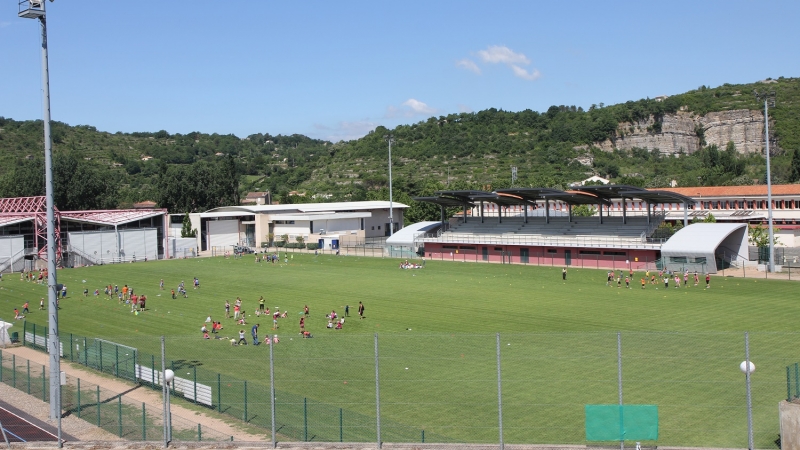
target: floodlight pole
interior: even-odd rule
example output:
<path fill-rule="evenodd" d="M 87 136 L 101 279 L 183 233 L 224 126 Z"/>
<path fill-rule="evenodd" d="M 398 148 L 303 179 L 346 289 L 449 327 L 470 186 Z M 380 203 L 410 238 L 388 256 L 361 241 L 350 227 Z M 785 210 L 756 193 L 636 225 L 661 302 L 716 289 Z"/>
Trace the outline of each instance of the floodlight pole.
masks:
<path fill-rule="evenodd" d="M 389 211 L 390 227 L 390 236 L 393 236 L 393 207 L 392 184 L 392 166 L 391 147 L 394 140 L 393 135 L 387 135 L 386 139 L 388 143 L 388 160 L 389 182 L 389 197 L 390 207 Z"/>
<path fill-rule="evenodd" d="M 58 320 L 56 264 L 56 232 L 54 216 L 54 203 L 52 153 L 49 78 L 48 47 L 46 21 L 45 2 L 43 1 L 36 5 L 30 3 L 26 9 L 19 12 L 19 17 L 28 18 L 38 18 L 41 25 L 41 54 L 43 117 L 45 162 L 46 216 L 47 247 L 48 323 L 48 342 L 50 377 L 49 387 L 50 397 L 50 420 L 58 420 L 59 440 L 58 447 L 63 446 L 60 438 L 61 426 L 61 399 L 60 352 Z"/>
<path fill-rule="evenodd" d="M 773 212 L 771 190 L 771 170 L 769 145 L 768 108 L 770 102 L 774 105 L 775 96 L 774 92 L 769 92 L 760 93 L 756 92 L 756 96 L 759 100 L 763 99 L 764 103 L 766 157 L 766 169 L 768 205 L 768 225 L 769 247 L 769 259 L 768 272 L 775 272 L 774 257 L 774 242 L 773 219 Z"/>

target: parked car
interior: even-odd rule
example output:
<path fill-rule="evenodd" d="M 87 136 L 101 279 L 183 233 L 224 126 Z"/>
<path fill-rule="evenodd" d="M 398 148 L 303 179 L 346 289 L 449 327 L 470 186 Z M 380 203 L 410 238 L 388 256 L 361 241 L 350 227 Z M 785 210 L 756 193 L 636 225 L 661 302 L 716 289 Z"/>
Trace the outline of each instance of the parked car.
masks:
<path fill-rule="evenodd" d="M 254 252 L 251 248 L 243 246 L 234 246 L 234 251 L 235 253 L 248 254 L 254 253 Z"/>

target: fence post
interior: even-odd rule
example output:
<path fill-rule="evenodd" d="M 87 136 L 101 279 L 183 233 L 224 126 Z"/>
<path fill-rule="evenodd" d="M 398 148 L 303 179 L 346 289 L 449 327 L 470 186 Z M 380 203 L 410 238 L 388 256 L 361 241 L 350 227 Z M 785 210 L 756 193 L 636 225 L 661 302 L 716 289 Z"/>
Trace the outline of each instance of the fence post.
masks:
<path fill-rule="evenodd" d="M 270 393 L 271 415 L 271 432 L 272 448 L 277 448 L 276 431 L 276 422 L 275 399 L 274 366 L 274 352 L 273 354 L 274 343 L 269 344 L 269 355 L 270 361 L 269 365 L 270 369 Z M 268 339 L 269 335 L 267 335 Z"/>
<path fill-rule="evenodd" d="M 88 358 L 88 354 L 87 341 L 85 337 L 84 337 L 84 363 L 88 368 L 89 366 Z"/>
<path fill-rule="evenodd" d="M 97 403 L 96 401 L 97 407 L 97 426 L 100 427 L 101 425 L 101 412 L 100 391 L 100 386 L 97 386 L 96 389 Z"/>
<path fill-rule="evenodd" d="M 69 342 L 70 348 L 70 362 L 74 362 L 73 349 L 72 350 L 73 344 L 73 337 L 72 333 L 69 334 L 70 338 Z"/>
<path fill-rule="evenodd" d="M 797 376 L 800 375 L 800 363 L 795 363 L 795 396 L 800 396 L 800 378 Z"/>
<path fill-rule="evenodd" d="M 151 384 L 154 388 L 155 386 L 155 379 L 156 381 L 155 374 L 155 357 L 152 353 L 151 356 Z"/>
<path fill-rule="evenodd" d="M 376 387 L 375 391 L 376 395 L 376 424 L 377 446 L 378 449 L 382 449 L 381 430 L 380 396 L 379 366 L 379 350 L 378 335 L 376 332 L 374 335 L 375 369 L 375 381 Z"/>
<path fill-rule="evenodd" d="M 195 365 L 193 368 L 193 377 L 194 393 L 193 391 L 194 397 L 194 403 L 197 404 L 197 375 L 196 371 L 197 369 Z"/>
<path fill-rule="evenodd" d="M 77 417 L 81 419 L 81 395 L 80 378 L 78 378 L 77 381 Z"/>
<path fill-rule="evenodd" d="M 303 441 L 306 442 L 308 441 L 308 425 L 307 404 L 307 398 L 304 397 L 303 408 L 303 414 L 304 422 L 303 420 L 304 426 Z"/>
<path fill-rule="evenodd" d="M 46 384 L 45 371 L 45 367 L 46 366 L 42 365 L 42 373 L 41 377 L 42 383 L 42 401 L 45 402 L 47 401 L 47 391 Z"/>
<path fill-rule="evenodd" d="M 497 384 L 498 406 L 498 420 L 499 442 L 499 446 L 500 450 L 504 450 L 503 427 L 503 419 L 502 414 L 503 410 L 502 405 L 502 386 L 501 369 L 500 346 L 500 335 L 499 331 L 496 335 L 496 353 L 497 375 Z"/>
<path fill-rule="evenodd" d="M 118 396 L 118 423 L 119 437 L 123 436 L 122 415 L 122 405 L 121 396 L 122 395 Z"/>
<path fill-rule="evenodd" d="M 787 366 L 786 369 L 787 390 L 787 402 L 791 401 L 791 385 L 790 370 L 790 366 Z"/>
<path fill-rule="evenodd" d="M 339 417 L 340 441 L 338 442 L 343 442 L 343 410 L 341 407 L 339 410 Z"/>
<path fill-rule="evenodd" d="M 119 346 L 115 344 L 115 377 L 119 377 Z"/>
<path fill-rule="evenodd" d="M 26 360 L 27 374 L 27 394 L 31 395 L 31 385 L 30 366 L 30 360 Z"/>
<path fill-rule="evenodd" d="M 622 357 L 621 334 L 619 331 L 617 334 L 618 366 L 618 392 L 620 412 L 620 446 L 620 450 L 624 450 L 623 427 L 622 419 L 623 397 L 623 389 L 622 366 Z M 749 450 L 753 450 L 752 448 Z"/>
<path fill-rule="evenodd" d="M 244 419 L 243 419 L 246 424 L 247 420 L 247 415 L 248 417 L 247 406 L 248 401 L 247 398 L 247 380 L 244 380 Z"/>
<path fill-rule="evenodd" d="M 98 346 L 99 367 L 99 371 L 103 372 L 103 359 L 102 346 L 102 342 L 101 340 L 97 340 Z"/>
<path fill-rule="evenodd" d="M 22 341 L 23 347 L 26 347 L 27 346 L 26 342 L 27 326 L 27 321 L 24 321 L 23 324 L 23 332 Z"/>
<path fill-rule="evenodd" d="M 146 406 L 144 402 L 142 402 L 142 440 L 145 441 L 147 440 L 146 431 L 147 426 L 146 423 Z"/>
<path fill-rule="evenodd" d="M 219 372 L 217 375 L 217 396 L 218 412 L 221 412 L 221 376 Z"/>

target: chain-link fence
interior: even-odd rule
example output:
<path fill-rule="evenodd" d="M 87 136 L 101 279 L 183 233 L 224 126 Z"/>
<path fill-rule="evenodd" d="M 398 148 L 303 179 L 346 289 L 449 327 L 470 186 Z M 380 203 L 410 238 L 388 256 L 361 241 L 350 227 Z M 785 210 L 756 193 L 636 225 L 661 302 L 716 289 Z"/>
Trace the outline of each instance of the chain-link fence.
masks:
<path fill-rule="evenodd" d="M 61 393 L 63 415 L 69 414 L 82 419 L 124 440 L 139 441 L 157 441 L 163 438 L 164 420 L 163 411 L 160 406 L 149 405 L 108 389 L 76 377 L 63 377 Z M 45 402 L 49 402 L 49 373 L 44 365 L 34 363 L 22 357 L 0 350 L 0 381 Z M 234 437 L 173 414 L 171 419 L 172 441 L 232 441 Z"/>
<path fill-rule="evenodd" d="M 288 333 L 278 343 L 237 345 L 236 335 L 209 339 L 167 337 L 166 342 L 167 367 L 175 371 L 172 394 L 265 430 L 269 436 L 274 425 L 275 439 L 318 442 L 481 443 L 572 444 L 596 443 L 587 439 L 588 405 L 651 405 L 657 407 L 658 438 L 642 444 L 653 445 L 742 448 L 748 446 L 748 413 L 745 376 L 738 367 L 745 358 L 745 333 L 652 332 L 596 333 L 419 333 L 414 330 L 376 335 L 353 335 L 332 329 L 308 339 Z M 753 430 L 756 448 L 773 448 L 780 432 L 775 407 L 798 381 L 787 380 L 786 368 L 799 359 L 793 352 L 800 333 L 750 333 L 749 357 L 759 369 L 751 375 Z M 138 382 L 160 389 L 160 358 L 150 352 L 160 352 L 158 340 L 138 338 Z M 650 318 L 642 317 L 642 323 L 629 325 L 645 329 Z M 34 380 L 30 388 L 34 393 L 42 383 Z M 126 336 L 111 340 L 131 344 Z"/>

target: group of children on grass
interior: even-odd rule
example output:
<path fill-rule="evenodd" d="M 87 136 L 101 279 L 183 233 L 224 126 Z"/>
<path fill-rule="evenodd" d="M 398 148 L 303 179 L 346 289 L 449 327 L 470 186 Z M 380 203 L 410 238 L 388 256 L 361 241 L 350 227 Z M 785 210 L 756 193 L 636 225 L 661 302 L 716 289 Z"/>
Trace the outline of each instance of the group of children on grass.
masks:
<path fill-rule="evenodd" d="M 684 271 L 681 278 L 681 273 L 677 272 L 660 270 L 658 273 L 658 278 L 647 269 L 644 276 L 640 279 L 641 289 L 645 289 L 647 284 L 656 285 L 663 281 L 665 289 L 669 288 L 672 280 L 674 288 L 680 288 L 682 279 L 684 287 L 689 287 L 690 274 L 692 276 L 695 288 L 700 284 L 700 277 L 696 271 L 692 275 L 688 270 Z M 625 284 L 625 288 L 630 288 L 630 284 L 634 281 L 634 271 L 630 269 L 628 275 L 623 277 L 623 273 L 621 269 L 616 277 L 613 270 L 607 272 L 607 286 L 613 286 L 615 281 L 618 288 L 622 287 L 623 280 Z M 705 278 L 706 288 L 710 288 L 710 275 L 706 273 Z"/>

